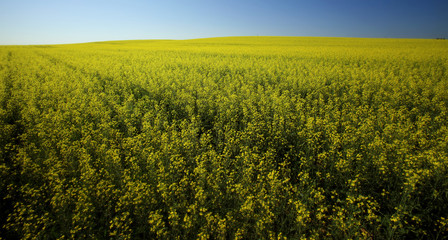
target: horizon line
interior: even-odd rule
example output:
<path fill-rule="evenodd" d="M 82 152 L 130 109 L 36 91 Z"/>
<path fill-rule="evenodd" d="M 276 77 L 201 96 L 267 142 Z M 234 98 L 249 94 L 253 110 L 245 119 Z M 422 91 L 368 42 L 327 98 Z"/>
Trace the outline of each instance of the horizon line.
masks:
<path fill-rule="evenodd" d="M 294 38 L 329 38 L 352 39 L 383 39 L 414 40 L 445 40 L 445 37 L 425 38 L 421 38 L 415 37 L 417 38 L 397 37 L 352 37 L 330 36 L 298 36 L 264 35 L 240 35 L 236 36 L 227 36 L 209 37 L 187 38 L 176 39 L 162 38 L 133 39 L 120 39 L 104 40 L 80 42 L 55 43 L 41 43 L 19 44 L 0 44 L 0 46 L 38 46 L 61 45 L 74 45 L 78 44 L 101 43 L 113 42 L 136 41 L 179 41 L 196 40 L 204 39 L 227 38 L 236 38 L 251 37 L 258 38 L 256 37 L 265 38 L 271 37 Z"/>

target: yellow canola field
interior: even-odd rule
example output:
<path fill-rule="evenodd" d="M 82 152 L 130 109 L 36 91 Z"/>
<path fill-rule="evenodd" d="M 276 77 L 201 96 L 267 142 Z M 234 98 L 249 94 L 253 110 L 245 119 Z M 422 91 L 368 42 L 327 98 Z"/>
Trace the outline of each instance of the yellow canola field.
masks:
<path fill-rule="evenodd" d="M 448 43 L 442 40 L 279 37 L 230 37 L 187 40 L 157 40 L 117 41 L 62 45 L 0 46 L 0 238 L 47 239 L 366 239 L 445 239 L 448 235 Z"/>

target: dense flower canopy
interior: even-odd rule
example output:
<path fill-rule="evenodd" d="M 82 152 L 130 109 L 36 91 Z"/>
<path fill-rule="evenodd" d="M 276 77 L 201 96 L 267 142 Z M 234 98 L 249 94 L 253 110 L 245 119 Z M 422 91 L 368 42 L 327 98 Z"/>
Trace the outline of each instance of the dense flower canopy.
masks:
<path fill-rule="evenodd" d="M 0 46 L 0 225 L 0 238 L 55 239 L 122 239 L 191 239 L 338 238 L 389 238 L 441 238 L 448 235 L 448 42 L 435 40 L 251 37 L 172 41 L 132 41 L 40 46 Z"/>

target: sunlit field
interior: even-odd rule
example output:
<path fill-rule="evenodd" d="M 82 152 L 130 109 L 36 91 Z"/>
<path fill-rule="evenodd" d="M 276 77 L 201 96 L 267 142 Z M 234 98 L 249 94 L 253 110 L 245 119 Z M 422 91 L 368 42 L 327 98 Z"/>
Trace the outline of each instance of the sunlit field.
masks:
<path fill-rule="evenodd" d="M 269 37 L 236 37 L 187 40 L 119 41 L 64 45 L 0 46 L 0 237 L 7 239 L 285 239 L 446 239 L 448 231 L 448 41 L 437 40 Z"/>

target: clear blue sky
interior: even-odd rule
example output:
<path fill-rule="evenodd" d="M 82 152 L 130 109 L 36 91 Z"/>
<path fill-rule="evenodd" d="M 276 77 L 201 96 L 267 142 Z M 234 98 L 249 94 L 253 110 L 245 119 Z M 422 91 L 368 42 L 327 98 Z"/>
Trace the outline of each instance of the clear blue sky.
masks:
<path fill-rule="evenodd" d="M 12 0 L 0 0 L 0 44 L 36 44 L 69 43 L 111 40 L 138 39 L 183 39 L 224 36 L 314 36 L 402 38 L 425 38 L 448 37 L 448 0 L 157 0 Z"/>

